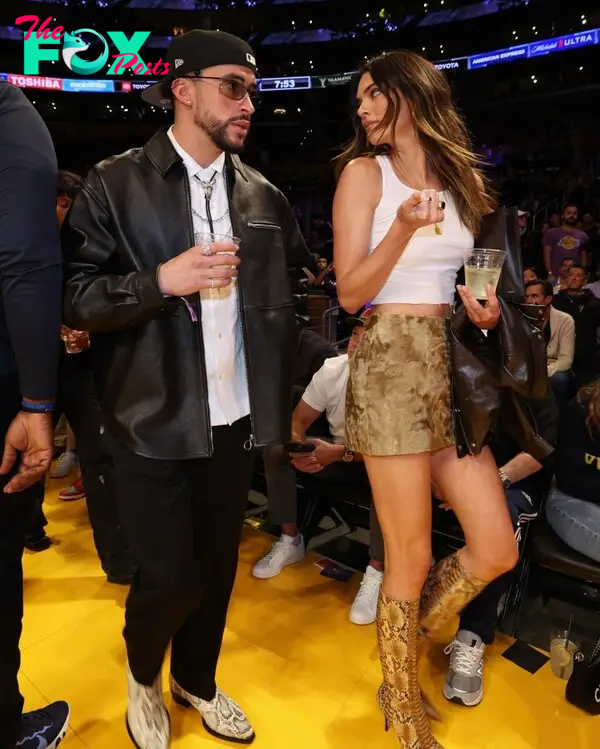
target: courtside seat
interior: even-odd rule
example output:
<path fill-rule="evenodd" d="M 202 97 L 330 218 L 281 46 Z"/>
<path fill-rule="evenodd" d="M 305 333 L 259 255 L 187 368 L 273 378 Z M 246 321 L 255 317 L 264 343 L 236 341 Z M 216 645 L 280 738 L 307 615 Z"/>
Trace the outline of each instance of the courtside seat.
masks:
<path fill-rule="evenodd" d="M 532 539 L 528 556 L 532 562 L 542 568 L 568 576 L 589 584 L 600 587 L 600 565 L 594 561 L 567 546 L 555 533 L 544 518 L 538 519 L 532 531 Z"/>
<path fill-rule="evenodd" d="M 544 605 L 552 597 L 600 613 L 600 565 L 569 547 L 557 536 L 548 524 L 543 512 L 533 526 L 525 551 L 518 581 L 514 587 L 511 603 L 512 626 L 504 628 L 503 631 L 514 636 L 518 629 L 521 612 L 530 588 L 541 594 Z"/>

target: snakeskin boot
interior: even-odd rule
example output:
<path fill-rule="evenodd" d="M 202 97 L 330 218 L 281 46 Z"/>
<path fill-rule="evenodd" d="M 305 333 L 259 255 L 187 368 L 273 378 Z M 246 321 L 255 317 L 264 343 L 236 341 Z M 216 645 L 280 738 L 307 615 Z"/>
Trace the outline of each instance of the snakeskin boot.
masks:
<path fill-rule="evenodd" d="M 417 653 L 419 629 L 419 600 L 401 601 L 391 599 L 381 589 L 377 615 L 377 632 L 380 658 L 383 675 L 383 682 L 377 696 L 379 706 L 386 718 L 386 731 L 391 725 L 397 733 L 402 749 L 443 749 L 434 737 L 424 708 L 418 684 L 417 665 Z"/>
<path fill-rule="evenodd" d="M 448 621 L 461 612 L 464 607 L 481 593 L 490 584 L 474 577 L 461 565 L 458 553 L 454 553 L 441 561 L 431 569 L 422 592 L 420 610 L 420 624 L 423 631 L 428 634 L 442 629 Z"/>

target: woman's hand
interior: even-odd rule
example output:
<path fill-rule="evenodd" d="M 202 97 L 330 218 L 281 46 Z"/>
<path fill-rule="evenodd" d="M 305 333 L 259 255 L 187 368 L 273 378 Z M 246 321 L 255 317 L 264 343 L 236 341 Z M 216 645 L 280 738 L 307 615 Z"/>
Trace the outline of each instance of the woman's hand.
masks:
<path fill-rule="evenodd" d="M 469 289 L 465 286 L 457 286 L 458 292 L 462 300 L 470 320 L 478 327 L 483 330 L 492 330 L 497 326 L 500 319 L 500 309 L 497 296 L 493 287 L 489 283 L 486 289 L 487 301 L 483 307 Z"/>
<path fill-rule="evenodd" d="M 397 212 L 397 217 L 401 223 L 413 232 L 422 227 L 440 223 L 444 221 L 444 203 L 439 204 L 437 191 L 430 189 L 413 192 L 412 196 L 405 201 L 399 208 Z"/>

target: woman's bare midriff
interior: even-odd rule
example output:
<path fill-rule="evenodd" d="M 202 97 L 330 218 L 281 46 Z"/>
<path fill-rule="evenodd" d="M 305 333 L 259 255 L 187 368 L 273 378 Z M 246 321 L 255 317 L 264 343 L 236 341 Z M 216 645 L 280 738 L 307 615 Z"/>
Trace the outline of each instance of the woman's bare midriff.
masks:
<path fill-rule="evenodd" d="M 384 314 L 386 313 L 416 316 L 449 317 L 452 305 L 446 304 L 417 304 L 395 303 L 383 303 L 385 304 L 373 305 L 373 312 Z"/>

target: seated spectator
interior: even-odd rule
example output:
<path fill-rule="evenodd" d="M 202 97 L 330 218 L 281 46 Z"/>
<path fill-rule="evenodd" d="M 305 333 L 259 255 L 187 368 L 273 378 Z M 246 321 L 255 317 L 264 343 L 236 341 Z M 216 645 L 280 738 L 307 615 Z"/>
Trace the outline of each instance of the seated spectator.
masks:
<path fill-rule="evenodd" d="M 561 227 L 549 230 L 543 240 L 543 253 L 545 267 L 550 277 L 557 278 L 562 260 L 567 257 L 572 258 L 575 263 L 587 267 L 588 260 L 586 246 L 589 240 L 586 233 L 576 228 L 579 217 L 578 207 L 574 205 L 567 205 L 564 210 Z"/>
<path fill-rule="evenodd" d="M 525 284 L 530 283 L 528 282 L 534 281 L 538 278 L 536 269 L 533 267 L 525 267 L 523 271 L 523 279 Z"/>
<path fill-rule="evenodd" d="M 600 277 L 599 279 L 595 281 L 592 283 L 587 284 L 584 288 L 589 290 L 593 293 L 595 297 L 600 299 Z"/>
<path fill-rule="evenodd" d="M 327 287 L 328 283 L 335 280 L 334 269 L 334 265 L 327 260 L 327 258 L 319 257 L 317 261 L 317 267 L 318 271 L 317 275 L 312 278 L 311 285 L 314 287 Z"/>
<path fill-rule="evenodd" d="M 324 257 L 319 257 L 317 260 L 317 268 L 319 272 L 320 273 L 321 273 L 325 272 L 329 265 L 329 261 Z"/>
<path fill-rule="evenodd" d="M 450 656 L 449 668 L 443 690 L 444 696 L 449 700 L 467 706 L 477 706 L 483 698 L 483 661 L 486 646 L 494 643 L 496 618 L 500 602 L 510 585 L 513 574 L 512 570 L 496 579 L 464 609 L 461 615 L 459 629 L 453 641 L 444 651 Z M 530 455 L 521 451 L 519 447 L 508 435 L 500 434 L 489 445 L 499 468 L 498 473 L 503 485 L 517 540 L 520 544 L 524 525 L 537 517 L 540 506 L 551 482 L 552 468 L 552 457 L 542 465 Z M 552 445 L 556 445 L 558 425 L 558 411 L 553 396 L 544 400 L 527 402 L 535 417 L 540 434 Z"/>
<path fill-rule="evenodd" d="M 555 308 L 571 315 L 575 322 L 575 351 L 573 367 L 577 389 L 600 376 L 600 346 L 598 342 L 598 329 L 600 325 L 600 300 L 588 289 L 584 288 L 587 282 L 587 276 L 585 270 L 580 266 L 573 266 L 569 273 L 567 281 L 567 289 L 554 296 L 553 304 Z"/>
<path fill-rule="evenodd" d="M 553 288 L 553 293 L 558 294 L 559 292 L 567 289 L 567 283 L 570 270 L 575 264 L 574 260 L 571 258 L 564 258 L 559 267 L 559 275 Z"/>
<path fill-rule="evenodd" d="M 345 404 L 348 375 L 348 358 L 352 356 L 359 342 L 366 316 L 353 319 L 354 327 L 347 354 L 327 360 L 315 375 L 294 412 L 292 419 L 292 440 L 300 442 L 306 441 L 306 433 L 324 412 L 328 421 L 333 442 L 315 439 L 308 440 L 316 445 L 315 451 L 307 455 L 289 455 L 280 447 L 265 450 L 264 459 L 267 476 L 270 522 L 281 526 L 282 534 L 267 555 L 258 561 L 253 568 L 253 575 L 263 580 L 277 576 L 286 566 L 302 561 L 305 555 L 305 547 L 297 521 L 297 495 L 295 470 L 315 475 L 325 480 L 369 487 L 366 471 L 360 455 L 352 453 L 345 448 Z M 369 624 L 375 621 L 378 596 L 383 576 L 383 540 L 373 505 L 371 511 L 371 560 L 364 574 L 360 589 L 351 607 L 350 620 L 357 624 Z"/>
<path fill-rule="evenodd" d="M 542 305 L 546 307 L 544 318 L 544 330 L 547 346 L 548 374 L 554 394 L 560 404 L 568 403 L 573 378 L 571 370 L 573 364 L 575 344 L 575 324 L 573 318 L 568 314 L 555 309 L 552 304 L 554 298 L 552 285 L 549 280 L 527 282 L 525 289 L 525 299 L 528 304 Z"/>
<path fill-rule="evenodd" d="M 568 546 L 600 564 L 600 379 L 594 383 L 582 389 L 561 416 L 555 471 L 556 482 L 547 505 L 546 514 L 548 522 L 554 531 Z"/>

